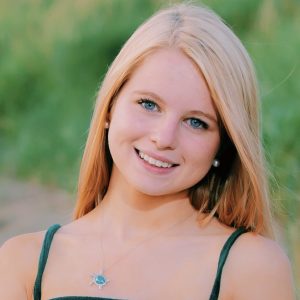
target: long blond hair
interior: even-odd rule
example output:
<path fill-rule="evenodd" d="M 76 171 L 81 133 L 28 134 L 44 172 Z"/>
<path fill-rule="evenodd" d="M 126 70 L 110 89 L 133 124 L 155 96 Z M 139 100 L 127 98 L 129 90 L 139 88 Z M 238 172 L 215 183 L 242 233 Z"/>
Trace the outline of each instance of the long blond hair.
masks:
<path fill-rule="evenodd" d="M 95 208 L 106 193 L 109 183 L 112 166 L 112 160 L 107 143 L 107 132 L 104 127 L 108 114 L 119 91 L 130 78 L 135 69 L 141 64 L 146 56 L 160 48 L 177 48 L 184 52 L 199 68 L 205 79 L 220 120 L 221 146 L 217 155 L 221 163 L 219 168 L 212 168 L 205 177 L 196 185 L 190 188 L 190 201 L 195 208 L 211 217 L 215 216 L 224 224 L 237 227 L 243 226 L 255 232 L 270 236 L 272 235 L 271 217 L 269 203 L 268 187 L 261 144 L 260 121 L 258 110 L 258 96 L 256 78 L 252 62 L 242 43 L 217 15 L 208 9 L 203 7 L 185 4 L 179 4 L 159 11 L 137 29 L 125 44 L 107 72 L 98 94 L 93 116 L 80 170 L 78 189 L 78 197 L 74 215 L 76 219 L 86 214 Z"/>

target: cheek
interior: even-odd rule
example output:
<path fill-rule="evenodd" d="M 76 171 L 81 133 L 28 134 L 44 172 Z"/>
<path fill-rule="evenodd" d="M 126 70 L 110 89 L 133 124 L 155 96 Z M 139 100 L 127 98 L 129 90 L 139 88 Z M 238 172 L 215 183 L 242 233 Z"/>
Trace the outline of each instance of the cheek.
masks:
<path fill-rule="evenodd" d="M 194 168 L 199 168 L 199 166 L 209 170 L 213 160 L 215 157 L 219 148 L 220 139 L 218 134 L 212 134 L 200 139 L 199 139 L 192 141 L 186 142 L 184 146 L 187 157 L 186 160 L 189 160 L 189 163 L 196 167 Z"/>
<path fill-rule="evenodd" d="M 108 134 L 108 138 L 110 147 L 114 147 L 115 145 L 119 145 L 125 142 L 129 142 L 134 139 L 138 137 L 144 133 L 143 130 L 146 127 L 140 125 L 145 124 L 144 120 L 137 114 L 132 110 L 128 109 L 128 107 L 121 105 L 116 106 L 111 116 L 110 126 Z"/>

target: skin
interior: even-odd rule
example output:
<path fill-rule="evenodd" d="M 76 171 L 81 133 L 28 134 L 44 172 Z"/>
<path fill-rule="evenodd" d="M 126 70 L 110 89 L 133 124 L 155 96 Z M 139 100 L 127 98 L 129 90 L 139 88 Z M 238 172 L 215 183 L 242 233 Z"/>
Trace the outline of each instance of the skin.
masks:
<path fill-rule="evenodd" d="M 114 163 L 110 185 L 101 205 L 85 216 L 61 228 L 55 235 L 43 280 L 42 299 L 71 295 L 97 296 L 133 299 L 208 299 L 213 285 L 220 251 L 226 240 L 234 229 L 223 225 L 214 218 L 205 226 L 200 226 L 196 214 L 187 197 L 187 189 L 200 180 L 210 168 L 220 142 L 216 116 L 208 90 L 199 71 L 183 53 L 175 49 L 163 49 L 152 54 L 140 65 L 118 96 L 110 115 L 109 144 Z M 253 233 L 248 233 L 241 236 L 233 246 L 223 271 L 219 300 L 294 299 L 291 273 L 288 259 L 276 243 Z M 37 264 L 44 232 L 17 236 L 5 243 L 0 250 L 0 299 L 32 299 L 32 290 L 37 270 Z M 90 274 L 98 271 L 103 255 L 110 283 L 101 291 L 88 284 Z M 139 149 L 157 159 L 174 163 L 173 168 L 161 169 L 151 166 L 138 156 L 135 149 Z M 103 248 L 101 252 L 100 235 Z"/>

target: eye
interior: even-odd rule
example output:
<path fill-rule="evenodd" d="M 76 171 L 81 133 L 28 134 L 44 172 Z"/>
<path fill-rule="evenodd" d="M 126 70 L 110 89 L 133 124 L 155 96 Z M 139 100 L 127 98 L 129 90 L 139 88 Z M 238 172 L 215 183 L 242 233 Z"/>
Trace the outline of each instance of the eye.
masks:
<path fill-rule="evenodd" d="M 194 129 L 208 129 L 208 124 L 201 120 L 197 118 L 191 118 L 187 119 L 187 121 L 188 125 Z"/>
<path fill-rule="evenodd" d="M 138 105 L 139 103 L 145 110 L 150 111 L 159 111 L 159 107 L 158 106 L 154 101 L 147 99 L 141 99 L 138 101 Z"/>

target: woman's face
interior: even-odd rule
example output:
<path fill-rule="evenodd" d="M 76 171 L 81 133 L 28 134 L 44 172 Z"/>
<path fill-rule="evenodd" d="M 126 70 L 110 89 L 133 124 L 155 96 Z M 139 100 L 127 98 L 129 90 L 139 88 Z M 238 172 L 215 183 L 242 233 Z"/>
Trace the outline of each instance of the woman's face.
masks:
<path fill-rule="evenodd" d="M 110 125 L 108 137 L 110 151 L 114 163 L 113 168 L 113 178 L 125 180 L 126 184 L 147 195 L 164 196 L 185 191 L 198 182 L 206 175 L 219 148 L 220 139 L 216 113 L 211 100 L 209 91 L 201 74 L 192 61 L 178 49 L 162 49 L 150 54 L 135 71 L 120 92 L 113 107 L 110 117 Z"/>

